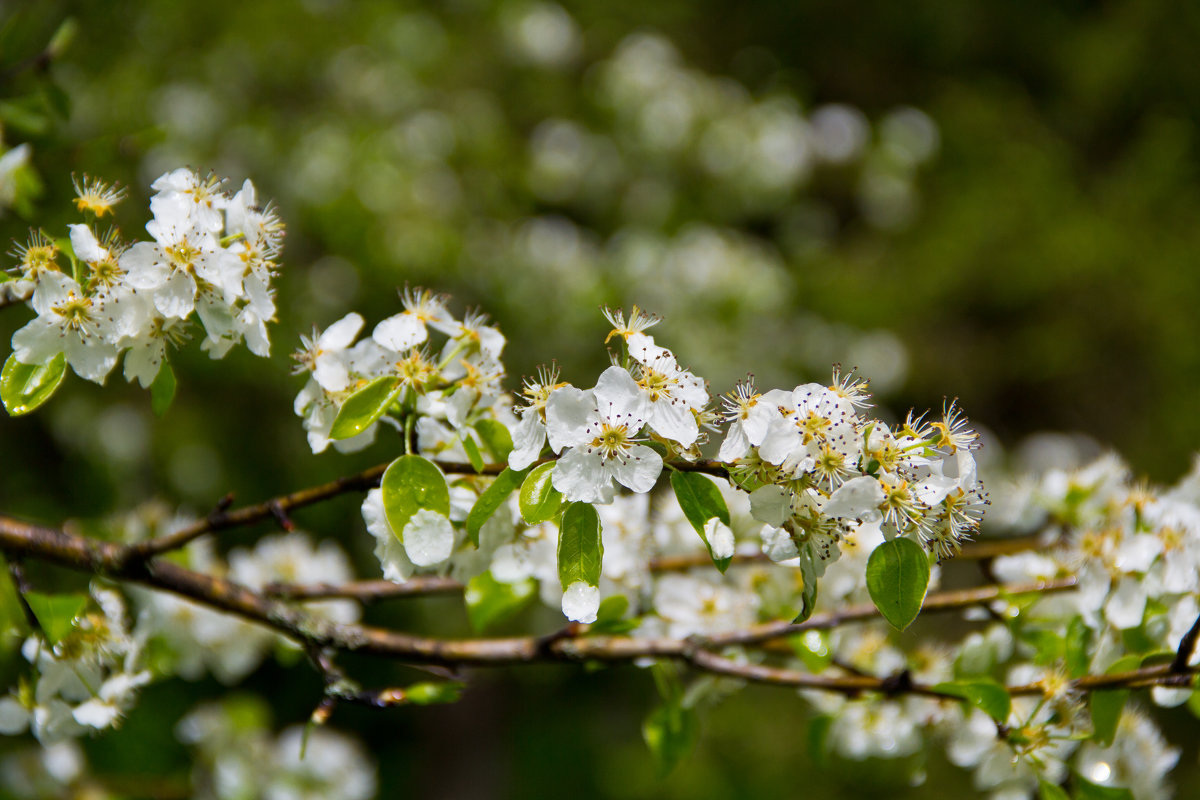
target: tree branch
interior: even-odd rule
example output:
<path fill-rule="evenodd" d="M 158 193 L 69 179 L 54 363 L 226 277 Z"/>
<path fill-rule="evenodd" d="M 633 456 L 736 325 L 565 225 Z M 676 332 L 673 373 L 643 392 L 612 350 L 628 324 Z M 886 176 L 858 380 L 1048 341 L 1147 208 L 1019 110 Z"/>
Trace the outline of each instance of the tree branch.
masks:
<path fill-rule="evenodd" d="M 760 643 L 807 630 L 824 629 L 852 621 L 878 618 L 875 607 L 860 606 L 819 615 L 801 623 L 766 623 L 742 631 L 705 638 L 677 639 L 587 635 L 587 626 L 569 626 L 549 637 L 518 637 L 466 640 L 445 640 L 363 625 L 331 623 L 282 601 L 219 577 L 198 573 L 169 562 L 132 559 L 129 545 L 98 541 L 0 516 L 0 548 L 13 557 L 34 558 L 78 570 L 163 590 L 268 627 L 301 644 L 309 654 L 342 651 L 388 657 L 418 665 L 483 666 L 563 661 L 625 662 L 643 658 L 669 658 L 683 661 L 701 670 L 754 682 L 831 691 L 853 696 L 864 692 L 952 697 L 908 678 L 822 675 L 728 659 L 719 652 L 731 646 Z M 1196 668 L 1176 669 L 1173 663 L 1112 675 L 1088 675 L 1072 682 L 1079 691 L 1189 684 Z M 1070 590 L 1074 577 L 1020 586 L 996 586 L 931 594 L 925 601 L 925 612 L 962 608 L 1016 594 Z M 379 706 L 405 702 L 400 690 L 362 691 L 347 685 L 338 698 Z M 1040 683 L 1008 687 L 1014 695 L 1033 695 L 1046 691 Z M 327 661 L 316 662 L 324 678 L 336 678 Z"/>

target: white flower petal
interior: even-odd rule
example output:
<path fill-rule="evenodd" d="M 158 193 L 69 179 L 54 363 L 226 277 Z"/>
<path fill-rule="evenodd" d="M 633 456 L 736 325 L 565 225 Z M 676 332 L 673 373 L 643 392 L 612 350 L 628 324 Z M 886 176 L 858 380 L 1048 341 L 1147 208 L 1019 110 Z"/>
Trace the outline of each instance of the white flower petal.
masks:
<path fill-rule="evenodd" d="M 884 501 L 884 493 L 878 480 L 870 476 L 863 476 L 847 481 L 832 494 L 822 509 L 823 513 L 829 516 L 847 519 L 861 519 L 869 521 L 880 516 L 878 505 Z"/>
<path fill-rule="evenodd" d="M 194 280 L 188 273 L 177 271 L 171 274 L 161 285 L 154 297 L 155 306 L 164 317 L 183 319 L 187 318 L 192 312 L 195 306 L 196 285 Z"/>
<path fill-rule="evenodd" d="M 563 447 L 572 447 L 583 443 L 587 438 L 586 429 L 595 417 L 596 401 L 594 394 L 590 390 L 586 392 L 575 387 L 562 387 L 551 393 L 546 405 L 546 430 L 549 443 L 554 453 L 559 453 Z"/>
<path fill-rule="evenodd" d="M 750 494 L 751 514 L 755 519 L 775 527 L 781 527 L 790 512 L 790 493 L 783 487 L 775 485 L 767 485 L 759 488 Z"/>
<path fill-rule="evenodd" d="M 600 455 L 590 454 L 581 448 L 573 448 L 565 453 L 556 463 L 552 475 L 552 484 L 568 501 L 601 502 L 603 498 L 603 489 L 609 482 L 601 466 Z"/>
<path fill-rule="evenodd" d="M 382 499 L 381 489 L 371 489 L 362 503 L 362 514 L 368 530 L 376 539 L 375 555 L 380 561 L 385 579 L 398 583 L 404 583 L 413 574 L 413 565 L 398 538 L 393 532 L 387 521 Z"/>
<path fill-rule="evenodd" d="M 1122 630 L 1133 628 L 1141 624 L 1144 615 L 1147 599 L 1147 593 L 1145 587 L 1141 581 L 1127 576 L 1121 580 L 1115 592 L 1110 595 L 1104 607 L 1105 615 L 1110 623 Z"/>
<path fill-rule="evenodd" d="M 77 257 L 86 262 L 95 263 L 108 259 L 109 251 L 101 246 L 90 228 L 83 224 L 69 224 L 71 246 Z"/>
<path fill-rule="evenodd" d="M 704 526 L 705 534 L 711 550 L 711 554 L 714 559 L 732 558 L 735 548 L 735 540 L 732 530 L 719 519 L 714 517 L 707 520 Z"/>
<path fill-rule="evenodd" d="M 631 490 L 638 493 L 649 492 L 655 485 L 663 467 L 661 456 L 650 448 L 643 445 L 634 445 L 629 448 L 627 456 L 621 459 L 609 459 L 604 465 L 617 481 Z"/>
<path fill-rule="evenodd" d="M 118 263 L 125 274 L 125 281 L 133 288 L 145 290 L 156 289 L 166 281 L 170 273 L 170 268 L 165 255 L 159 246 L 151 242 L 141 242 L 134 245 L 121 256 Z"/>
<path fill-rule="evenodd" d="M 379 345 L 396 352 L 403 352 L 425 341 L 428 335 L 425 325 L 414 314 L 401 313 L 381 321 L 374 329 L 372 337 Z"/>
<path fill-rule="evenodd" d="M 726 462 L 732 462 L 746 455 L 750 446 L 750 442 L 744 430 L 744 426 L 735 422 L 730 425 L 726 437 L 722 443 L 718 456 L 719 460 Z"/>
<path fill-rule="evenodd" d="M 698 423 L 690 407 L 682 402 L 673 402 L 669 398 L 652 403 L 648 422 L 659 435 L 677 442 L 684 447 L 689 447 L 694 444 L 699 434 Z"/>
<path fill-rule="evenodd" d="M 331 392 L 339 392 L 345 389 L 349 383 L 349 371 L 337 353 L 327 353 L 319 356 L 316 361 L 314 373 L 314 378 L 321 387 Z"/>
<path fill-rule="evenodd" d="M 318 339 L 317 347 L 322 350 L 342 350 L 350 346 L 365 323 L 362 316 L 355 312 L 351 312 L 324 331 Z"/>
<path fill-rule="evenodd" d="M 511 430 L 514 447 L 509 456 L 509 467 L 515 471 L 519 471 L 528 467 L 538 458 L 546 441 L 546 428 L 537 412 L 532 410 L 526 412 L 520 420 Z"/>
<path fill-rule="evenodd" d="M 622 367 L 612 366 L 605 370 L 598 379 L 594 392 L 597 408 L 602 416 L 615 420 L 619 415 L 619 421 L 626 423 L 631 419 L 645 421 L 649 415 L 649 399 L 633 379 L 629 372 Z M 637 430 L 632 424 L 631 429 Z"/>

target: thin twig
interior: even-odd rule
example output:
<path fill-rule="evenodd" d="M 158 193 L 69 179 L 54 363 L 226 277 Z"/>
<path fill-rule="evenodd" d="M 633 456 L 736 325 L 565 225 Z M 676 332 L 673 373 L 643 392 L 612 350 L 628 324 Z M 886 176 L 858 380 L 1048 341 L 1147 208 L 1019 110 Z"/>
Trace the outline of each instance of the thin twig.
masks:
<path fill-rule="evenodd" d="M 11 558 L 8 562 L 8 569 L 18 601 L 27 624 L 31 630 L 39 634 L 43 639 L 47 638 L 43 628 L 27 599 L 26 594 L 31 590 L 22 565 L 19 559 Z"/>
<path fill-rule="evenodd" d="M 1171 664 L 1172 670 L 1178 673 L 1186 673 L 1200 634 L 1200 618 L 1199 616 L 1181 640 L 1176 655 Z"/>
<path fill-rule="evenodd" d="M 304 584 L 273 583 L 264 587 L 263 591 L 268 597 L 299 601 L 330 599 L 350 599 L 365 603 L 394 598 L 413 597 L 458 593 L 464 590 L 463 584 L 454 579 L 437 576 L 413 576 L 403 583 L 396 583 L 382 579 L 354 581 L 342 584 L 330 584 L 326 583 Z"/>
<path fill-rule="evenodd" d="M 874 604 L 863 604 L 836 611 L 815 614 L 804 622 L 794 623 L 782 620 L 755 625 L 743 630 L 709 637 L 706 642 L 713 647 L 755 644 L 811 630 L 832 629 L 848 622 L 879 618 L 880 614 Z M 1037 593 L 1049 593 L 1069 590 L 1076 585 L 1077 579 L 1073 576 L 1054 580 L 1012 585 L 996 585 L 960 590 L 931 593 L 926 597 L 920 613 L 955 610 L 989 603 L 1006 597 Z"/>
<path fill-rule="evenodd" d="M 271 517 L 284 520 L 288 511 L 321 502 L 346 493 L 367 491 L 378 486 L 390 462 L 375 466 L 356 474 L 342 477 L 330 482 L 283 495 L 252 505 L 229 511 L 219 508 L 203 519 L 169 534 L 133 544 L 127 549 L 128 557 L 134 560 L 144 560 L 182 548 L 197 538 L 208 533 L 253 524 Z M 445 474 L 476 475 L 498 475 L 507 468 L 507 464 L 487 464 L 478 472 L 470 463 L 436 460 L 432 462 Z M 725 470 L 721 462 L 713 461 L 673 462 L 675 469 L 724 475 Z M 557 459 L 547 458 L 535 462 L 534 466 Z"/>

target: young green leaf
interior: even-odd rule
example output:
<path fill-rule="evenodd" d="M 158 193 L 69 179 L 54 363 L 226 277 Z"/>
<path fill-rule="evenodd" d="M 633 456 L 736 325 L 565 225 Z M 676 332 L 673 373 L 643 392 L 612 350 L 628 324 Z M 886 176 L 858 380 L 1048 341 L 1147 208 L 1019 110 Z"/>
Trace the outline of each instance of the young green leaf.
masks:
<path fill-rule="evenodd" d="M 801 559 L 800 567 L 802 582 L 801 597 L 802 607 L 800 612 L 794 620 L 794 623 L 800 623 L 808 619 L 815 609 L 818 589 L 818 581 L 814 566 L 810 559 Z"/>
<path fill-rule="evenodd" d="M 551 520 L 557 515 L 562 502 L 562 495 L 553 488 L 551 480 L 555 462 L 548 462 L 534 468 L 528 475 L 522 484 L 519 495 L 519 507 L 522 518 L 527 524 L 532 525 Z"/>
<path fill-rule="evenodd" d="M 576 501 L 568 506 L 563 516 L 557 553 L 560 582 L 564 589 L 579 581 L 591 586 L 599 586 L 603 549 L 599 516 L 591 504 Z"/>
<path fill-rule="evenodd" d="M 882 615 L 898 630 L 904 630 L 913 622 L 921 609 L 930 579 L 930 568 L 927 555 L 921 546 L 909 539 L 897 537 L 876 547 L 869 558 L 866 570 L 866 580 L 870 596 Z"/>
<path fill-rule="evenodd" d="M 998 723 L 1005 723 L 1011 711 L 1011 697 L 1006 689 L 994 681 L 986 679 L 938 683 L 932 688 L 936 691 L 959 697 L 983 711 Z"/>
<path fill-rule="evenodd" d="M 346 399 L 333 423 L 329 437 L 336 440 L 350 438 L 363 432 L 386 412 L 400 390 L 399 378 L 392 376 L 383 376 L 372 381 Z"/>
<path fill-rule="evenodd" d="M 42 365 L 27 365 L 17 360 L 15 354 L 9 356 L 0 373 L 0 399 L 8 412 L 12 416 L 27 414 L 46 402 L 54 393 L 60 385 L 66 370 L 66 362 L 64 354 L 60 353 Z"/>
<path fill-rule="evenodd" d="M 386 517 L 395 535 L 400 536 L 406 524 L 418 510 L 428 509 L 448 517 L 450 508 L 448 487 L 443 475 L 436 465 L 421 456 L 405 455 L 392 462 L 385 472 L 381 484 L 382 496 Z"/>
<path fill-rule="evenodd" d="M 606 598 L 601 602 L 597 612 L 597 619 L 589 625 L 588 634 L 593 635 L 618 635 L 627 633 L 636 628 L 639 623 L 637 619 L 625 619 L 625 615 L 628 609 L 628 599 L 623 595 L 617 594 Z"/>
<path fill-rule="evenodd" d="M 1089 652 L 1092 636 L 1091 629 L 1087 627 L 1082 617 L 1077 615 L 1073 617 L 1068 625 L 1064 642 L 1065 652 L 1065 660 L 1069 677 L 1075 679 L 1087 674 L 1090 662 Z"/>
<path fill-rule="evenodd" d="M 1039 780 L 1039 800 L 1071 800 L 1067 792 L 1059 786 L 1044 780 Z"/>
<path fill-rule="evenodd" d="M 1130 694 L 1130 689 L 1113 689 L 1092 692 L 1089 697 L 1089 707 L 1093 725 L 1093 739 L 1103 748 L 1112 744 L 1125 702 Z M 1106 670 L 1106 674 L 1117 674 L 1137 669 L 1141 664 L 1141 656 L 1132 654 L 1118 659 Z"/>
<path fill-rule="evenodd" d="M 506 463 L 513 448 L 513 444 L 510 432 L 504 424 L 495 419 L 482 419 L 475 423 L 474 428 L 479 435 L 480 439 L 497 463 Z"/>
<path fill-rule="evenodd" d="M 693 750 L 698 738 L 698 722 L 694 709 L 683 707 L 679 702 L 668 702 L 655 709 L 647 718 L 643 724 L 643 736 L 658 766 L 660 777 L 665 777 L 685 757 Z"/>
<path fill-rule="evenodd" d="M 465 684 L 454 682 L 425 682 L 411 685 L 404 689 L 404 697 L 411 703 L 417 705 L 425 705 L 451 703 L 458 701 Z"/>
<path fill-rule="evenodd" d="M 55 645 L 71 632 L 74 626 L 74 622 L 87 606 L 89 599 L 86 595 L 77 593 L 52 595 L 33 592 L 26 592 L 25 599 L 42 628 L 50 644 Z"/>
<path fill-rule="evenodd" d="M 1074 789 L 1074 800 L 1135 800 L 1134 796 L 1128 788 L 1103 786 L 1087 780 L 1078 773 L 1074 773 L 1072 777 L 1072 785 Z"/>
<path fill-rule="evenodd" d="M 151 397 L 151 406 L 154 414 L 159 417 L 163 416 L 173 400 L 177 389 L 176 378 L 170 365 L 165 359 L 161 365 L 159 371 L 150 387 Z"/>
<path fill-rule="evenodd" d="M 475 441 L 468 435 L 464 435 L 461 440 L 469 462 L 477 473 L 481 473 L 485 465 L 483 458 Z"/>
<path fill-rule="evenodd" d="M 730 514 L 724 499 L 715 483 L 705 475 L 694 472 L 674 471 L 669 478 L 678 502 L 685 516 L 704 542 L 715 565 L 723 574 L 731 562 L 731 556 L 716 557 L 713 553 L 713 548 L 705 529 L 706 524 L 710 519 L 717 518 L 725 527 L 730 525 Z"/>
<path fill-rule="evenodd" d="M 525 479 L 527 471 L 515 472 L 506 467 L 479 497 L 466 518 L 466 531 L 471 542 L 477 547 L 479 546 L 479 532 L 483 526 Z"/>
<path fill-rule="evenodd" d="M 806 733 L 806 741 L 808 754 L 813 763 L 819 767 L 827 767 L 829 760 L 829 747 L 828 734 L 834 720 L 834 716 L 826 715 L 814 716 L 810 721 Z"/>
<path fill-rule="evenodd" d="M 496 580 L 489 570 L 474 577 L 468 582 L 464 595 L 470 624 L 476 632 L 483 632 L 495 624 L 513 615 L 532 600 L 536 592 L 536 583 L 531 577 L 516 583 L 504 583 Z"/>

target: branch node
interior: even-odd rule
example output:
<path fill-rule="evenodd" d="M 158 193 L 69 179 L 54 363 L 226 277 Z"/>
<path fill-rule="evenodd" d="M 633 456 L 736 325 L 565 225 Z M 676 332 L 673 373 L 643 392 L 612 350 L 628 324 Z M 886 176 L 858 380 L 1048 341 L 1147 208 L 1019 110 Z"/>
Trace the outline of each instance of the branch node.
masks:
<path fill-rule="evenodd" d="M 883 679 L 880 684 L 880 690 L 885 696 L 892 697 L 911 692 L 914 688 L 911 674 L 908 669 L 903 669 Z"/>
<path fill-rule="evenodd" d="M 288 516 L 285 510 L 279 500 L 275 499 L 269 503 L 269 508 L 272 515 L 283 530 L 290 533 L 296 529 L 295 523 Z M 226 496 L 231 498 L 231 495 Z"/>

